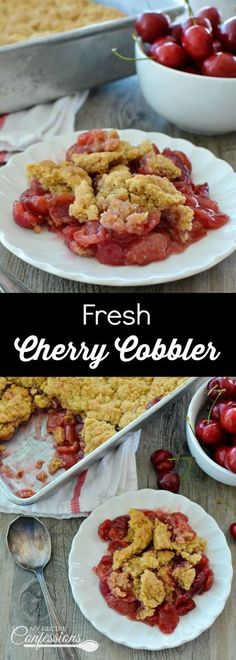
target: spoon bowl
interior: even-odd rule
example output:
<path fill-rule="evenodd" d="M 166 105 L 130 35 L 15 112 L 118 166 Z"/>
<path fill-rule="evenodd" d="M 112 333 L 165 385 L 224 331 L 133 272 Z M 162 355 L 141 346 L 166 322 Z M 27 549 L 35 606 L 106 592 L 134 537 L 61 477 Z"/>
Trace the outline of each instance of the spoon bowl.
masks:
<path fill-rule="evenodd" d="M 49 533 L 46 527 L 41 521 L 34 517 L 26 516 L 22 516 L 13 520 L 9 527 L 7 535 L 7 544 L 11 554 L 18 565 L 27 570 L 43 569 L 49 561 L 51 556 L 51 541 Z"/>
<path fill-rule="evenodd" d="M 40 584 L 45 601 L 52 630 L 59 631 L 65 629 L 57 613 L 49 592 L 44 578 L 43 569 L 49 561 L 51 556 L 51 539 L 48 531 L 44 524 L 37 518 L 28 516 L 21 516 L 12 521 L 8 529 L 6 540 L 8 548 L 13 558 L 17 564 L 25 570 L 29 570 L 34 572 Z M 55 644 L 55 649 L 59 660 L 77 660 L 77 656 L 73 647 L 62 646 Z M 90 640 L 85 640 L 81 645 L 86 651 L 91 650 L 91 644 Z"/>

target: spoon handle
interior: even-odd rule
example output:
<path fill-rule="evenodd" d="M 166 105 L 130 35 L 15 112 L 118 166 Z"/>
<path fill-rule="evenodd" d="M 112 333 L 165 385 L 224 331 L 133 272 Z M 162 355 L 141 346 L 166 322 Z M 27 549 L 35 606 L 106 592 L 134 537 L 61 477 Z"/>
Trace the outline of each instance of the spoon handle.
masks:
<path fill-rule="evenodd" d="M 36 570 L 35 572 L 41 587 L 48 613 L 50 623 L 56 634 L 61 632 L 59 631 L 63 629 L 65 636 L 69 636 L 64 627 L 58 616 L 53 602 L 49 593 L 47 585 L 42 570 Z M 77 660 L 78 656 L 77 655 L 72 647 L 67 648 L 65 647 L 55 647 L 59 660 Z"/>

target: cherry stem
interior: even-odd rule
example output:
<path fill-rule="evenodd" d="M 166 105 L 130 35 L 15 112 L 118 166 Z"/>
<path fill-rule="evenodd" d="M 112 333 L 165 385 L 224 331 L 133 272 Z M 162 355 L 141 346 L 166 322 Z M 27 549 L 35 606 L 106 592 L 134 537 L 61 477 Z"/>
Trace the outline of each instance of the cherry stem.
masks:
<path fill-rule="evenodd" d="M 195 431 L 192 426 L 190 420 L 190 419 L 187 415 L 186 420 L 193 434 L 195 435 Z"/>
<path fill-rule="evenodd" d="M 182 478 L 182 482 L 184 480 L 187 480 L 189 477 L 193 466 L 194 460 L 191 456 L 189 460 L 190 460 L 190 461 L 186 471 L 185 472 L 181 478 Z"/>
<path fill-rule="evenodd" d="M 182 480 L 186 480 L 189 476 L 195 460 L 192 456 L 179 456 L 177 457 L 169 458 L 166 460 L 171 461 L 181 461 L 181 460 L 189 462 L 186 470 L 182 477 L 181 476 Z"/>
<path fill-rule="evenodd" d="M 220 397 L 222 393 L 223 391 L 224 393 L 224 387 L 223 389 L 219 389 L 216 397 L 213 401 L 210 407 L 207 419 L 207 421 L 208 423 L 211 419 L 211 415 L 213 407 L 216 403 Z M 216 386 L 210 390 L 209 394 L 213 391 L 217 391 Z"/>
<path fill-rule="evenodd" d="M 221 393 L 225 391 L 225 388 L 218 389 L 217 385 L 214 385 L 208 392 L 208 398 L 212 392 L 219 392 Z"/>
<path fill-rule="evenodd" d="M 130 62 L 143 61 L 153 59 L 152 57 L 143 57 L 141 58 L 129 57 L 122 54 L 116 49 L 118 48 L 113 48 L 112 51 L 113 54 L 120 59 L 124 61 Z"/>
<path fill-rule="evenodd" d="M 166 460 L 171 461 L 176 461 L 180 460 L 193 461 L 194 459 L 190 456 L 179 456 L 177 457 L 169 458 Z"/>
<path fill-rule="evenodd" d="M 189 14 L 190 17 L 194 17 L 194 13 L 189 0 L 185 0 L 185 3 L 187 6 Z"/>
<path fill-rule="evenodd" d="M 236 513 L 232 506 L 227 502 L 224 500 L 220 500 L 220 499 L 215 502 L 219 505 L 223 505 L 227 508 L 232 511 L 235 516 L 236 516 Z"/>

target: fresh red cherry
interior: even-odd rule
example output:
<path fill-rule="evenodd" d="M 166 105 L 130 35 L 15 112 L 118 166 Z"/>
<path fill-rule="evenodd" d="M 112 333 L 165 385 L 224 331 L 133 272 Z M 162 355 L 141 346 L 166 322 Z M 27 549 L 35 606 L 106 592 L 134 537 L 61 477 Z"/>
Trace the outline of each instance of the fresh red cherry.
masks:
<path fill-rule="evenodd" d="M 219 38 L 222 44 L 224 50 L 226 50 L 230 52 L 231 53 L 236 54 L 236 15 L 223 23 L 219 28 Z"/>
<path fill-rule="evenodd" d="M 236 446 L 236 434 L 231 434 L 229 437 L 229 441 L 231 446 Z"/>
<path fill-rule="evenodd" d="M 225 467 L 225 459 L 226 455 L 230 448 L 226 445 L 221 445 L 215 449 L 213 456 L 214 459 L 220 466 Z"/>
<path fill-rule="evenodd" d="M 214 53 L 221 52 L 222 50 L 222 46 L 219 40 L 214 40 L 213 43 L 213 51 Z"/>
<path fill-rule="evenodd" d="M 156 47 L 157 47 L 165 43 L 170 43 L 168 42 L 176 43 L 174 38 L 172 36 L 168 35 L 167 36 L 161 37 L 157 39 L 148 47 L 147 53 L 151 58 L 152 56 L 153 58 Z"/>
<path fill-rule="evenodd" d="M 160 489 L 168 490 L 169 491 L 175 493 L 179 491 L 180 480 L 179 475 L 175 472 L 171 472 L 160 475 L 159 475 L 157 479 L 157 484 Z"/>
<path fill-rule="evenodd" d="M 179 22 L 179 24 L 174 24 L 176 25 L 171 26 L 170 33 L 171 37 L 173 37 L 177 42 L 177 43 L 181 44 L 182 32 L 182 26 Z"/>
<path fill-rule="evenodd" d="M 165 473 L 173 471 L 175 461 L 169 460 L 167 460 L 157 464 L 156 465 L 155 467 L 158 474 L 165 474 Z"/>
<path fill-rule="evenodd" d="M 233 538 L 236 539 L 236 522 L 235 522 L 231 524 L 229 528 L 230 533 Z"/>
<path fill-rule="evenodd" d="M 163 449 L 159 449 L 152 453 L 150 459 L 152 463 L 156 470 L 157 470 L 159 465 L 164 462 L 168 461 L 168 460 L 169 459 L 173 459 L 173 455 L 170 451 Z M 169 462 L 173 469 L 174 466 L 175 460 L 170 460 Z"/>
<path fill-rule="evenodd" d="M 184 72 L 193 74 L 198 75 L 199 73 L 198 69 L 193 67 L 194 66 L 187 66 L 183 68 L 182 71 L 184 71 Z"/>
<path fill-rule="evenodd" d="M 197 12 L 197 16 L 205 18 L 209 20 L 211 24 L 213 33 L 213 36 L 216 37 L 218 33 L 218 27 L 222 20 L 222 15 L 219 9 L 215 7 L 210 6 L 206 6 L 202 8 Z"/>
<path fill-rule="evenodd" d="M 156 62 L 170 68 L 181 69 L 185 64 L 187 60 L 186 54 L 184 50 L 181 46 L 176 43 L 172 42 L 168 40 L 168 41 L 159 45 L 152 49 L 152 55 Z"/>
<path fill-rule="evenodd" d="M 204 444 L 208 446 L 213 446 L 220 443 L 224 439 L 224 434 L 220 426 L 219 422 L 212 420 L 202 420 L 198 422 L 195 428 L 196 437 Z"/>
<path fill-rule="evenodd" d="M 185 50 L 188 54 L 193 60 L 202 61 L 206 59 L 212 52 L 213 48 L 212 36 L 209 32 L 207 28 L 201 25 L 192 25 L 191 27 L 187 28 L 184 32 L 182 36 L 182 45 Z"/>
<path fill-rule="evenodd" d="M 220 424 L 223 429 L 229 433 L 235 434 L 236 432 L 236 407 L 227 406 L 222 412 L 220 416 Z"/>
<path fill-rule="evenodd" d="M 137 33 L 141 37 L 144 42 L 152 43 L 156 39 L 165 35 L 168 34 L 170 27 L 170 20 L 168 16 L 164 14 L 160 13 L 152 12 L 148 12 L 139 16 L 136 21 L 135 25 Z"/>
<path fill-rule="evenodd" d="M 236 473 L 236 448 L 235 446 L 230 448 L 229 449 L 225 456 L 225 467 L 229 470 L 230 470 L 234 473 Z"/>
<path fill-rule="evenodd" d="M 230 400 L 226 400 L 222 401 L 217 401 L 213 406 L 211 410 L 211 418 L 216 420 L 218 421 L 220 420 L 220 416 L 223 411 L 227 406 L 236 407 L 236 401 Z"/>
<path fill-rule="evenodd" d="M 194 25 L 200 25 L 204 27 L 208 30 L 211 35 L 212 33 L 212 27 L 211 23 L 208 18 L 200 17 L 189 17 L 182 25 L 182 33 L 186 31 L 185 30 Z"/>
<path fill-rule="evenodd" d="M 230 377 L 215 377 L 210 380 L 207 385 L 207 392 L 209 397 L 213 400 L 217 398 L 226 399 L 230 397 L 234 397 L 236 393 L 236 383 L 235 379 L 231 379 Z M 222 390 L 219 397 L 219 390 Z"/>
<path fill-rule="evenodd" d="M 201 71 L 203 75 L 215 77 L 236 78 L 236 56 L 229 53 L 220 52 L 216 52 L 208 58 L 203 62 Z"/>

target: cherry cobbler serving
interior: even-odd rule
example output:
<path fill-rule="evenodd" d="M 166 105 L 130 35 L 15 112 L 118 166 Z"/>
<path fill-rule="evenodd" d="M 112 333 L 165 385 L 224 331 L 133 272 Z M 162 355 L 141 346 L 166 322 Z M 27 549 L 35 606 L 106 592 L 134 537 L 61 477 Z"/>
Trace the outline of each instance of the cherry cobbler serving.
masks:
<path fill-rule="evenodd" d="M 93 569 L 99 578 L 100 591 L 109 607 L 132 620 L 136 620 L 152 626 L 158 626 L 162 633 L 171 634 L 178 624 L 180 616 L 185 615 L 196 607 L 194 596 L 203 594 L 212 587 L 214 576 L 205 552 L 206 544 L 190 526 L 187 516 L 179 512 L 168 512 L 160 510 L 145 510 L 131 509 L 127 515 L 122 515 L 112 520 L 107 519 L 99 525 L 98 534 L 101 540 L 108 542 L 107 550 L 97 566 Z"/>
<path fill-rule="evenodd" d="M 207 234 L 208 230 L 216 229 L 227 223 L 229 219 L 210 198 L 208 184 L 195 185 L 191 178 L 191 163 L 184 153 L 167 148 L 161 153 L 156 145 L 147 140 L 137 146 L 121 140 L 116 130 L 93 130 L 80 134 L 75 144 L 70 147 L 65 155 L 65 160 L 57 163 L 50 159 L 30 164 L 26 167 L 30 186 L 13 205 L 13 218 L 19 226 L 41 232 L 44 226 L 57 234 L 74 254 L 97 259 L 101 263 L 115 266 L 128 265 L 142 265 L 161 260 L 184 251 L 187 247 Z"/>
<path fill-rule="evenodd" d="M 5 462 L 9 455 L 11 440 L 17 430 L 25 423 L 35 417 L 35 440 L 39 439 L 41 435 L 40 430 L 46 417 L 46 429 L 42 439 L 44 443 L 52 439 L 53 450 L 49 463 L 36 459 L 37 481 L 47 482 L 48 478 L 59 470 L 70 468 L 86 455 L 94 450 L 145 411 L 145 410 L 185 382 L 186 378 L 180 377 L 123 377 L 8 377 L 0 379 L 0 474 L 8 478 L 20 477 L 23 482 L 27 467 L 21 460 L 12 472 L 12 460 Z M 32 489 L 21 489 L 16 493 L 22 497 L 28 497 L 33 494 Z"/>

